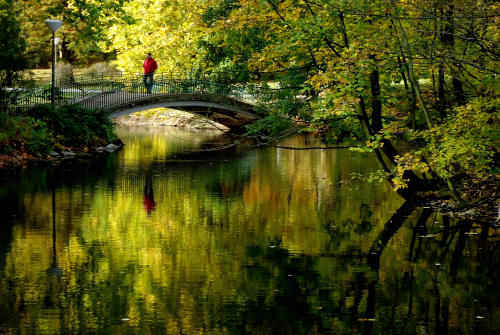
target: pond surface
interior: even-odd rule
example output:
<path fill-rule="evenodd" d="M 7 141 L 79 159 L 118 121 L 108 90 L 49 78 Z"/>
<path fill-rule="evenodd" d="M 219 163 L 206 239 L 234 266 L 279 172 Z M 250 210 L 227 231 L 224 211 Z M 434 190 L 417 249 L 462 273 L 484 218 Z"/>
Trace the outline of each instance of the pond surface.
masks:
<path fill-rule="evenodd" d="M 500 271 L 499 232 L 472 222 L 445 217 L 426 209 L 412 207 L 395 194 L 387 183 L 368 183 L 364 177 L 379 167 L 371 155 L 342 149 L 298 151 L 272 147 L 260 148 L 235 147 L 230 150 L 191 154 L 201 148 L 222 145 L 225 140 L 215 133 L 174 129 L 119 128 L 118 133 L 126 144 L 121 151 L 93 161 L 67 161 L 58 167 L 34 167 L 18 176 L 2 176 L 0 186 L 0 334 L 63 334 L 82 333 L 115 334 L 500 334 Z M 299 135 L 281 142 L 283 146 L 304 147 L 322 145 L 317 137 Z"/>

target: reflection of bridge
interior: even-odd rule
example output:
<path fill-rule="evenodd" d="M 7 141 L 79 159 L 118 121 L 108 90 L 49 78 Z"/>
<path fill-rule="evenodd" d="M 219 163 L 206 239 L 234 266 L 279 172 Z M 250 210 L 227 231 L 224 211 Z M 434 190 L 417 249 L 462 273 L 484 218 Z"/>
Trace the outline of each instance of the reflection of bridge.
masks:
<path fill-rule="evenodd" d="M 94 109 L 104 109 L 110 112 L 110 117 L 113 118 L 139 111 L 160 107 L 177 108 L 189 112 L 205 116 L 230 128 L 240 127 L 262 117 L 254 112 L 255 99 L 245 91 L 243 87 L 202 79 L 176 79 L 156 75 L 151 94 L 147 94 L 141 77 L 136 75 L 131 77 L 115 76 L 103 76 L 93 79 L 63 80 L 57 85 L 55 98 L 58 105 L 75 104 Z M 31 108 L 50 102 L 50 85 L 47 87 L 24 90 L 10 101 L 9 108 Z"/>

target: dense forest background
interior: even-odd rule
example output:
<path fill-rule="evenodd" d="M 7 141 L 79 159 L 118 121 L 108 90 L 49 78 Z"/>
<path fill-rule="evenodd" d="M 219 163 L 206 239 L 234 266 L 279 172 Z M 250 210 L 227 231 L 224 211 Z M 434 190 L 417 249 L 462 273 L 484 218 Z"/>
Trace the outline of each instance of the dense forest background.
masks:
<path fill-rule="evenodd" d="M 326 142 L 333 143 L 349 138 L 363 141 L 364 145 L 355 150 L 373 151 L 381 163 L 381 173 L 371 175 L 371 179 L 388 179 L 401 195 L 408 196 L 419 192 L 439 189 L 457 200 L 480 203 L 495 198 L 499 161 L 498 107 L 500 103 L 499 65 L 500 43 L 499 17 L 500 7 L 498 1 L 446 0 L 422 0 L 408 1 L 386 0 L 360 1 L 336 0 L 200 0 L 195 2 L 186 0 L 167 1 L 151 0 L 3 0 L 0 4 L 1 46 L 0 64 L 2 87 L 8 87 L 29 75 L 29 70 L 48 65 L 50 58 L 50 33 L 43 22 L 50 18 L 65 21 L 57 35 L 61 40 L 62 60 L 77 68 L 103 62 L 128 73 L 140 73 L 145 52 L 152 52 L 161 72 L 179 75 L 190 73 L 218 73 L 228 80 L 244 84 L 258 97 L 269 116 L 251 126 L 248 132 L 260 139 L 276 138 L 293 121 L 302 125 L 303 129 L 322 132 Z"/>

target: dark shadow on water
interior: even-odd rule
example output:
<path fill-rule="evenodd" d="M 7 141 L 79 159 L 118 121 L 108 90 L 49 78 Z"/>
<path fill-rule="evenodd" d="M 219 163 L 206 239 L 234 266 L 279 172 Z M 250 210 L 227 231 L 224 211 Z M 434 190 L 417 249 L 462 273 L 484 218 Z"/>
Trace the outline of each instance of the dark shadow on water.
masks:
<path fill-rule="evenodd" d="M 470 233 L 473 223 L 469 220 L 459 220 L 451 227 L 449 217 L 443 217 L 441 230 L 431 235 L 428 228 L 430 218 L 437 213 L 427 208 L 421 209 L 418 219 L 414 227 L 407 259 L 410 263 L 410 272 L 405 272 L 402 278 L 401 287 L 388 287 L 386 280 L 382 286 L 380 281 L 381 265 L 380 260 L 388 244 L 402 226 L 407 218 L 417 209 L 410 203 L 406 201 L 392 216 L 374 241 L 367 256 L 367 263 L 370 269 L 357 284 L 358 290 L 352 312 L 361 323 L 362 334 L 413 334 L 422 331 L 431 334 L 493 334 L 500 329 L 500 321 L 492 320 L 492 316 L 473 315 L 473 320 L 459 320 L 464 323 L 473 323 L 467 332 L 453 320 L 454 324 L 450 326 L 450 309 L 451 297 L 443 288 L 452 288 L 461 295 L 452 299 L 468 301 L 471 287 L 459 287 L 465 284 L 471 285 L 484 301 L 484 315 L 488 314 L 487 310 L 494 310 L 498 303 L 499 294 L 493 283 L 500 281 L 500 272 L 499 243 L 488 239 L 489 225 L 483 225 L 477 246 L 481 251 L 482 256 L 475 266 L 480 272 L 470 272 L 471 260 L 466 258 L 465 246 L 471 243 Z M 425 261 L 430 267 L 432 288 L 430 292 L 415 291 L 415 287 L 422 286 L 420 275 L 414 272 L 416 264 Z M 397 297 L 400 290 L 402 295 L 408 299 L 404 303 L 407 316 L 396 324 L 394 319 L 396 310 L 403 302 L 398 298 L 394 301 L 387 301 L 387 294 Z M 366 291 L 366 307 L 363 313 L 358 309 L 361 299 Z M 392 314 L 388 315 L 376 310 L 382 307 L 387 310 L 387 303 L 392 304 Z M 471 306 L 478 314 L 481 309 L 478 298 L 476 306 Z M 430 250 L 430 245 L 437 247 Z M 493 292 L 493 297 L 488 296 Z M 483 269 L 487 273 L 481 273 Z M 497 302 L 492 304 L 492 300 Z"/>

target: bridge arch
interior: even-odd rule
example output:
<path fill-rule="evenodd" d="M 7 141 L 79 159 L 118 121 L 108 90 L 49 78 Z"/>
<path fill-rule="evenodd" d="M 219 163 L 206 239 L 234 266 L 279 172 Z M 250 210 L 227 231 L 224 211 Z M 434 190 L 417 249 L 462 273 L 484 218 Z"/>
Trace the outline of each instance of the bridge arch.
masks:
<path fill-rule="evenodd" d="M 254 106 L 247 103 L 235 100 L 231 98 L 207 94 L 161 94 L 136 97 L 135 99 L 129 99 L 125 102 L 121 102 L 101 107 L 96 104 L 85 103 L 83 105 L 94 108 L 99 107 L 110 111 L 109 117 L 114 118 L 145 110 L 156 108 L 170 108 L 177 109 L 206 117 L 213 121 L 223 125 L 231 129 L 239 128 L 256 120 L 262 117 L 254 112 Z M 93 101 L 100 101 L 98 99 Z"/>

